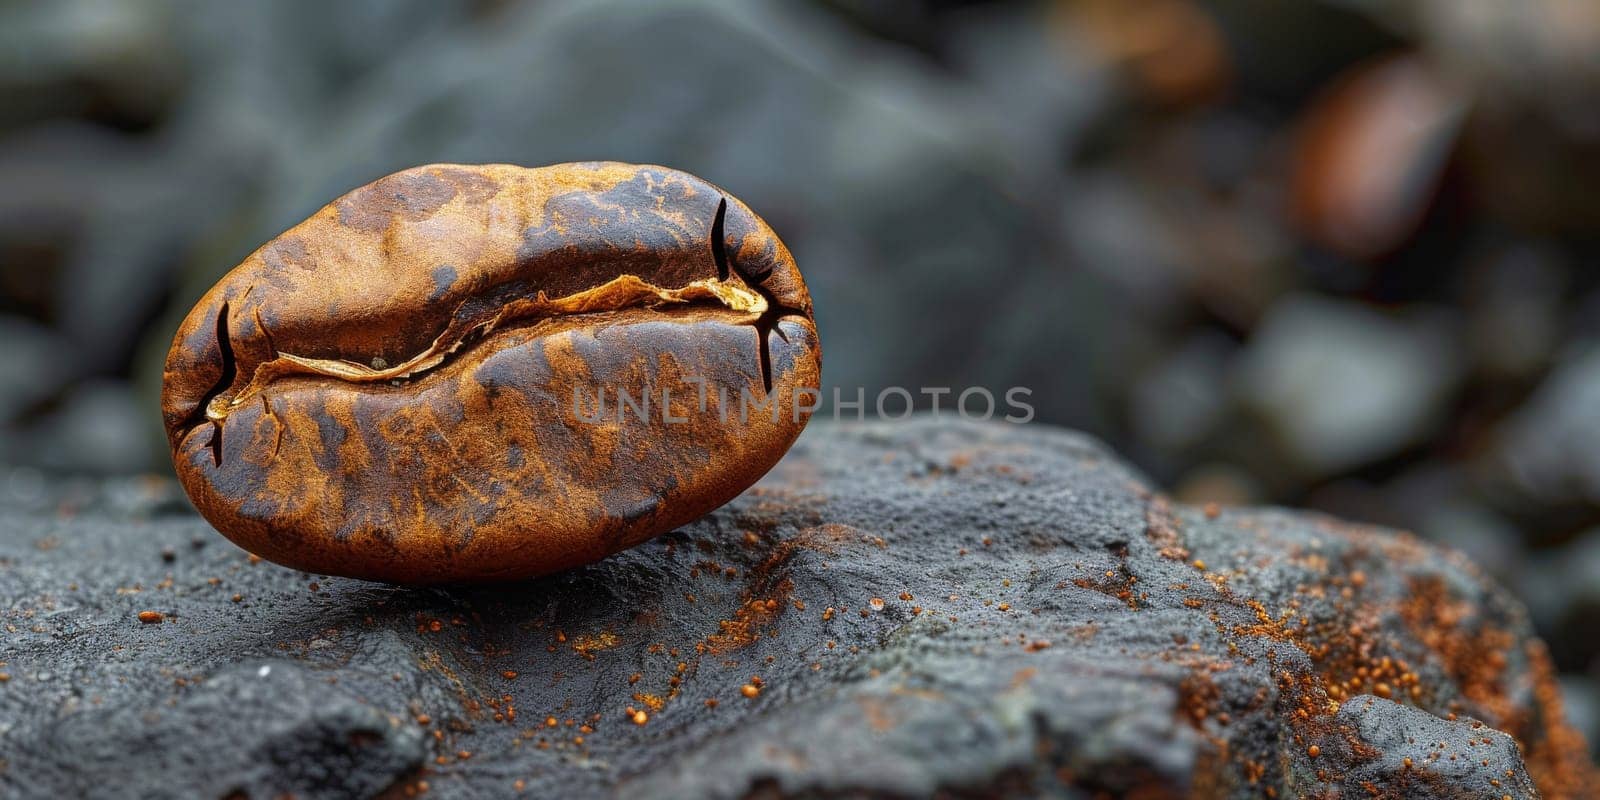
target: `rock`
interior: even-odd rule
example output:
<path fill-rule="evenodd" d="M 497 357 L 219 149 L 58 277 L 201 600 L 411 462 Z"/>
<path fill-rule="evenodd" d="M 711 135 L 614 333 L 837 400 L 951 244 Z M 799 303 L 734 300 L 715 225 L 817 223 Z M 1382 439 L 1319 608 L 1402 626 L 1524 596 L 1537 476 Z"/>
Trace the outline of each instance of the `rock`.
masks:
<path fill-rule="evenodd" d="M 1346 702 L 1336 716 L 1338 723 L 1354 734 L 1334 746 L 1345 747 L 1362 763 L 1344 776 L 1344 794 L 1355 796 L 1368 786 L 1381 787 L 1378 796 L 1424 800 L 1472 799 L 1491 796 L 1535 799 L 1540 796 L 1524 770 L 1516 740 L 1473 719 L 1444 720 L 1427 712 L 1371 695 L 1361 695 Z"/>
<path fill-rule="evenodd" d="M 1598 787 L 1581 738 L 1566 723 L 1547 655 L 1516 604 L 1465 560 L 1400 534 L 1287 511 L 1186 507 L 1169 501 L 1092 439 L 1055 428 L 921 418 L 901 423 L 816 423 L 768 478 L 721 510 L 674 533 L 586 568 L 525 583 L 419 590 L 308 575 L 251 560 L 189 516 L 125 513 L 120 491 L 84 492 L 66 516 L 46 501 L 0 506 L 0 672 L 0 796 L 355 795 L 428 789 L 430 796 L 586 796 L 1105 796 L 1242 798 L 1587 797 Z"/>
<path fill-rule="evenodd" d="M 1563 308 L 1573 303 L 1570 268 L 1563 255 L 1548 246 L 1519 245 L 1493 249 L 1488 255 L 1472 261 L 1465 271 L 1463 312 L 1466 318 L 1465 336 L 1469 344 L 1473 370 L 1484 375 L 1520 379 L 1536 379 L 1542 370 L 1547 369 L 1563 337 Z M 1578 340 L 1584 335 L 1576 331 L 1564 334 Z"/>
<path fill-rule="evenodd" d="M 1600 572 L 1600 528 L 1592 528 L 1575 535 L 1568 543 L 1540 551 L 1506 581 L 1528 607 L 1530 618 L 1538 631 L 1546 631 L 1555 643 L 1551 650 L 1557 664 L 1580 674 L 1600 662 L 1600 587 L 1594 579 Z"/>
<path fill-rule="evenodd" d="M 140 8 L 106 0 L 68 0 L 47 4 L 9 4 L 0 9 L 0 49 L 8 55 L 0 67 L 0 84 L 7 87 L 7 100 L 0 112 L 0 126 L 22 125 L 65 112 L 76 112 L 122 126 L 147 125 L 164 110 L 177 90 L 182 65 L 165 6 Z"/>
<path fill-rule="evenodd" d="M 1131 424 L 1138 441 L 1150 444 L 1156 452 L 1179 452 L 1195 445 L 1215 430 L 1227 410 L 1225 377 L 1229 358 L 1234 355 L 1232 344 L 1220 335 L 1201 334 L 1190 338 L 1158 361 L 1143 379 L 1134 384 L 1131 400 Z"/>
<path fill-rule="evenodd" d="M 1539 231 L 1581 235 L 1600 222 L 1600 217 L 1586 190 L 1600 180 L 1596 157 L 1600 152 L 1600 56 L 1600 6 L 1563 0 L 1540 0 L 1515 6 L 1424 0 L 1418 3 L 1417 27 L 1422 53 L 1470 91 L 1474 103 L 1472 128 L 1463 157 L 1473 185 L 1469 192 L 1493 216 L 1512 226 L 1536 225 Z"/>
<path fill-rule="evenodd" d="M 1594 411 L 1600 401 L 1600 348 L 1589 344 L 1574 344 L 1530 399 L 1504 423 L 1494 451 L 1486 458 L 1492 477 L 1507 492 L 1523 500 L 1548 505 L 1600 506 L 1600 431 L 1593 425 Z"/>
<path fill-rule="evenodd" d="M 1431 505 L 1419 514 L 1419 523 L 1412 527 L 1425 539 L 1433 543 L 1462 553 L 1500 581 L 1512 582 L 1523 567 L 1525 553 L 1519 545 L 1520 534 L 1514 526 L 1488 509 L 1469 503 L 1445 500 Z M 1518 599 L 1526 601 L 1525 595 L 1517 594 Z"/>
<path fill-rule="evenodd" d="M 1600 692 L 1596 691 L 1592 681 L 1576 676 L 1572 677 L 1562 676 L 1560 680 L 1563 702 L 1569 720 L 1573 727 L 1583 735 L 1587 741 L 1593 742 L 1600 738 Z"/>
<path fill-rule="evenodd" d="M 1531 113 L 1524 121 L 1554 126 L 1563 136 L 1593 141 L 1600 133 L 1600 114 L 1596 114 L 1595 103 L 1600 97 L 1600 10 L 1589 4 L 1544 0 L 1528 3 L 1515 10 L 1496 4 L 1465 4 L 1439 0 L 1420 0 L 1414 7 L 1422 43 L 1435 60 L 1450 68 L 1458 79 L 1473 83 L 1481 102 L 1494 112 L 1508 107 Z"/>
<path fill-rule="evenodd" d="M 124 475 L 136 472 L 149 462 L 149 443 L 144 430 L 148 410 L 125 382 L 108 379 L 92 379 L 77 384 L 72 391 L 64 393 L 60 407 L 41 417 L 32 428 L 18 437 L 23 450 L 17 454 L 16 461 L 62 472 Z"/>
<path fill-rule="evenodd" d="M 1239 388 L 1246 402 L 1276 429 L 1287 451 L 1311 475 L 1332 474 L 1393 455 L 1426 434 L 1458 380 L 1461 360 L 1448 319 L 1432 316 L 1394 320 L 1358 304 L 1305 296 L 1278 304 L 1254 336 L 1239 368 Z"/>
<path fill-rule="evenodd" d="M 321 671 L 274 659 L 254 659 L 222 668 L 174 701 L 156 709 L 140 704 L 103 704 L 74 713 L 46 730 L 29 748 L 49 767 L 71 778 L 56 791 L 78 797 L 167 796 L 175 789 L 168 776 L 182 776 L 182 789 L 218 796 L 276 797 L 289 792 L 297 796 L 371 796 L 386 788 L 400 771 L 414 768 L 424 757 L 424 733 L 404 714 L 387 712 L 373 703 L 372 691 L 385 689 L 394 708 L 404 709 L 403 686 L 378 682 L 351 687 L 328 681 Z M 397 667 L 408 663 L 409 652 L 390 652 Z M 107 780 L 110 775 L 127 775 L 133 779 L 121 785 Z M 197 746 L 197 742 L 227 741 L 227 748 Z M 137 730 L 138 736 L 107 736 L 108 732 Z M 96 770 L 76 769 L 82 762 L 100 765 Z"/>
<path fill-rule="evenodd" d="M 0 425 L 9 427 L 17 418 L 48 397 L 70 378 L 70 349 L 52 331 L 21 318 L 0 314 L 0 337 L 7 345 L 0 349 Z"/>

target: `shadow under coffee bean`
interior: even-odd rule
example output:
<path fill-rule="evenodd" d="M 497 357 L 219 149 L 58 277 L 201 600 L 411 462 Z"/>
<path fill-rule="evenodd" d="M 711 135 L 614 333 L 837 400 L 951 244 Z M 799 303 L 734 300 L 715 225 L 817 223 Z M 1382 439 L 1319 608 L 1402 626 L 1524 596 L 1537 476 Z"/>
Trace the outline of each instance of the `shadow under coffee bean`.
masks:
<path fill-rule="evenodd" d="M 594 561 L 700 517 L 743 491 L 776 463 L 804 427 L 820 377 L 820 353 L 808 292 L 789 252 L 768 226 L 742 203 L 696 177 L 661 167 L 595 162 L 544 167 L 433 165 L 405 170 L 356 189 L 260 248 L 206 293 L 180 326 L 166 362 L 161 405 L 177 476 L 205 518 L 236 543 L 268 559 L 308 571 L 406 583 L 527 577 Z M 651 398 L 654 414 L 596 413 L 583 401 L 601 395 Z M 782 412 L 741 410 L 740 398 L 759 398 Z"/>

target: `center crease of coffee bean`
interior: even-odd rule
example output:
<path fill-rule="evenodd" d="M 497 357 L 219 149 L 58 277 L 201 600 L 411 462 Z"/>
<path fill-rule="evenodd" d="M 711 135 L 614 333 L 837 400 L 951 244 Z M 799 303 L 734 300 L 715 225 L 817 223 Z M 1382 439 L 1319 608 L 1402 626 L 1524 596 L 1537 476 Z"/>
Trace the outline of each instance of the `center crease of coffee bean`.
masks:
<path fill-rule="evenodd" d="M 394 366 L 371 365 L 343 359 L 309 358 L 277 350 L 275 358 L 257 366 L 249 383 L 235 395 L 219 394 L 206 405 L 205 416 L 210 422 L 219 423 L 277 379 L 298 375 L 321 376 L 359 383 L 405 380 L 435 368 L 470 342 L 480 341 L 501 326 L 513 322 L 629 310 L 715 304 L 738 315 L 733 324 L 752 324 L 762 320 L 769 310 L 768 298 L 737 283 L 714 279 L 700 279 L 678 288 L 663 288 L 628 273 L 602 285 L 553 299 L 539 291 L 535 296 L 511 300 L 488 318 L 463 318 L 458 314 L 424 351 Z"/>

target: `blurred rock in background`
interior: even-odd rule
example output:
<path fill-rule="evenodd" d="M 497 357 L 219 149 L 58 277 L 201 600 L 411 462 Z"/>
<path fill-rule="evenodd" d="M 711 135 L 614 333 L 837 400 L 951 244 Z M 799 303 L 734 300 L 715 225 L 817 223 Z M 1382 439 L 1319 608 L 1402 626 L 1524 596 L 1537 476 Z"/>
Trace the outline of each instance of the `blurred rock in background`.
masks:
<path fill-rule="evenodd" d="M 166 472 L 154 399 L 171 330 L 204 288 L 258 245 L 346 190 L 404 166 L 436 161 L 542 163 L 601 158 L 670 164 L 724 185 L 764 215 L 789 243 L 808 275 L 827 354 L 826 383 L 871 397 L 883 386 L 1029 388 L 1039 419 L 1100 434 L 1187 500 L 1296 504 L 1411 529 L 1464 551 L 1523 596 L 1557 657 L 1575 708 L 1599 709 L 1600 499 L 1600 31 L 1600 7 L 1587 0 L 1320 0 L 1064 0 L 1054 3 L 809 0 L 542 3 L 505 0 L 240 4 L 177 0 L 60 0 L 0 5 L 0 403 L 0 451 L 12 488 L 78 473 Z"/>

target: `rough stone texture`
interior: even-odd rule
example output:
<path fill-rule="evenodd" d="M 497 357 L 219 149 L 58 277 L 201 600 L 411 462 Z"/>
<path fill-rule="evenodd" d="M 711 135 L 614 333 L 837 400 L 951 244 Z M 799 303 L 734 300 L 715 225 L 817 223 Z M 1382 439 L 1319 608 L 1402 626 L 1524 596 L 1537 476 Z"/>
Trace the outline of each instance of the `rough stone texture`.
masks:
<path fill-rule="evenodd" d="M 349 796 L 370 794 L 489 797 L 524 788 L 529 796 L 976 796 L 1312 798 L 1592 797 L 1596 779 L 1580 738 L 1565 725 L 1543 646 L 1529 636 L 1523 612 L 1467 562 L 1402 535 L 1287 511 L 1195 509 L 1170 503 L 1093 440 L 1056 429 L 922 419 L 904 423 L 815 424 L 773 474 L 725 508 L 672 534 L 583 569 L 515 585 L 415 590 L 310 575 L 252 561 L 172 505 L 166 484 L 76 484 L 0 510 L 0 794 L 5 796 Z M 141 610 L 166 614 L 160 624 L 140 623 Z"/>

